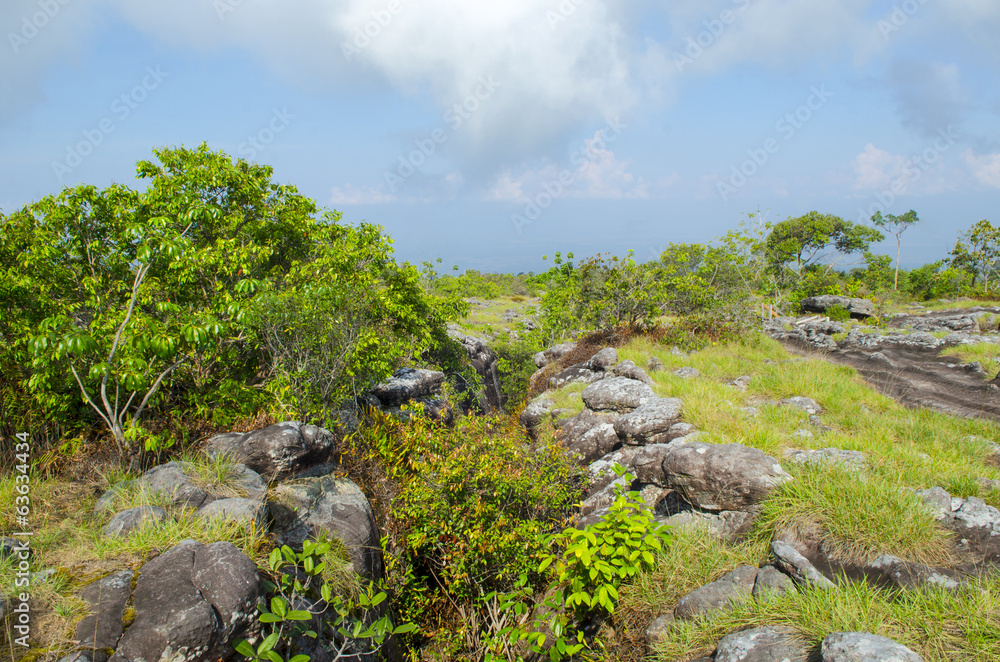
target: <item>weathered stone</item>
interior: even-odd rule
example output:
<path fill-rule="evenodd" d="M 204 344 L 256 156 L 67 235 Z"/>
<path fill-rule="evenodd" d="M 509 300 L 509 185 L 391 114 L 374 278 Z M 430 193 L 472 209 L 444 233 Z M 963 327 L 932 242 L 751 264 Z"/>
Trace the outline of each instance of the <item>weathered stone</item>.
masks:
<path fill-rule="evenodd" d="M 413 399 L 439 394 L 446 377 L 443 372 L 424 369 L 402 368 L 395 371 L 389 380 L 374 387 L 372 392 L 384 406 L 399 406 Z"/>
<path fill-rule="evenodd" d="M 751 375 L 743 375 L 727 383 L 728 385 L 741 391 L 746 391 L 752 379 Z"/>
<path fill-rule="evenodd" d="M 771 549 L 776 559 L 776 565 L 783 571 L 791 576 L 800 584 L 808 584 L 823 589 L 830 589 L 835 587 L 832 581 L 819 572 L 810 561 L 793 547 L 784 541 L 776 540 L 771 543 Z"/>
<path fill-rule="evenodd" d="M 584 363 L 582 367 L 598 372 L 605 371 L 618 362 L 618 354 L 615 348 L 607 347 L 600 350 L 592 356 L 589 360 Z"/>
<path fill-rule="evenodd" d="M 814 399 L 802 396 L 796 396 L 783 399 L 779 402 L 780 405 L 792 407 L 803 411 L 810 415 L 815 415 L 822 412 L 822 407 Z"/>
<path fill-rule="evenodd" d="M 891 555 L 882 555 L 869 564 L 866 569 L 870 573 L 879 574 L 885 584 L 901 590 L 912 591 L 930 587 L 954 590 L 966 586 L 965 582 L 957 580 L 953 575 L 953 571 L 937 570 L 923 564 L 908 562 Z"/>
<path fill-rule="evenodd" d="M 724 541 L 733 542 L 748 530 L 754 519 L 754 514 L 742 511 L 731 511 L 709 512 L 691 509 L 682 511 L 668 516 L 659 516 L 655 519 L 660 523 L 676 529 L 700 529 L 705 531 L 710 535 Z"/>
<path fill-rule="evenodd" d="M 674 626 L 675 619 L 672 611 L 657 617 L 650 623 L 645 632 L 645 639 L 647 650 L 651 650 L 657 643 L 668 636 L 670 629 Z"/>
<path fill-rule="evenodd" d="M 847 297 L 836 295 L 820 295 L 803 299 L 800 304 L 801 312 L 806 313 L 823 313 L 833 306 L 840 306 L 847 310 L 851 317 L 857 319 L 865 319 L 874 315 L 874 303 L 867 299 Z"/>
<path fill-rule="evenodd" d="M 268 480 L 281 480 L 297 474 L 313 466 L 328 461 L 332 452 L 335 440 L 333 434 L 326 429 L 311 425 L 302 425 L 294 421 L 287 421 L 236 437 L 232 433 L 214 436 L 207 442 L 206 453 L 211 457 L 224 455 L 246 466 Z"/>
<path fill-rule="evenodd" d="M 949 493 L 942 488 L 937 486 L 917 492 L 917 496 L 922 499 L 925 505 L 929 508 L 935 519 L 941 520 L 949 516 L 952 511 L 952 499 Z"/>
<path fill-rule="evenodd" d="M 276 488 L 277 501 L 271 505 L 270 512 L 275 522 L 279 540 L 293 547 L 300 547 L 303 541 L 323 533 L 341 539 L 350 554 L 356 573 L 375 581 L 383 576 L 383 565 L 379 533 L 373 510 L 367 498 L 357 485 L 348 479 L 333 475 L 287 481 Z"/>
<path fill-rule="evenodd" d="M 194 483 L 192 478 L 193 472 L 188 464 L 176 461 L 172 461 L 165 464 L 154 467 L 137 479 L 136 483 L 142 488 L 143 492 L 151 497 L 164 499 L 175 505 L 188 506 L 198 508 L 207 502 L 211 500 L 206 491 Z"/>
<path fill-rule="evenodd" d="M 832 466 L 841 468 L 847 471 L 859 473 L 864 472 L 867 468 L 867 456 L 859 451 L 845 450 L 829 447 L 818 450 L 798 449 L 788 449 L 784 450 L 784 456 L 795 463 L 816 466 Z"/>
<path fill-rule="evenodd" d="M 107 650 L 114 650 L 124 632 L 123 615 L 130 597 L 133 574 L 132 570 L 124 570 L 107 576 L 90 584 L 80 591 L 79 597 L 87 604 L 89 613 L 77 625 L 75 632 L 78 649 L 76 653 L 93 662 L 104 662 L 108 657 Z"/>
<path fill-rule="evenodd" d="M 102 528 L 102 536 L 124 538 L 144 524 L 157 524 L 167 519 L 167 513 L 163 508 L 155 506 L 142 506 L 128 509 L 118 513 Z"/>
<path fill-rule="evenodd" d="M 534 355 L 533 359 L 536 367 L 541 368 L 545 367 L 550 363 L 559 359 L 577 347 L 575 342 L 569 342 L 556 345 Z"/>
<path fill-rule="evenodd" d="M 264 501 L 260 499 L 236 498 L 226 498 L 217 500 L 201 508 L 197 513 L 198 518 L 205 520 L 220 520 L 238 522 L 254 527 L 259 530 L 263 527 L 267 509 Z"/>
<path fill-rule="evenodd" d="M 781 626 L 767 626 L 733 633 L 720 640 L 717 646 L 714 662 L 808 662 L 810 650 L 807 642 L 792 628 Z"/>
<path fill-rule="evenodd" d="M 671 431 L 680 418 L 683 402 L 677 398 L 658 398 L 644 404 L 619 418 L 615 421 L 614 428 L 620 439 L 626 444 L 639 445 L 662 443 L 682 435 L 671 436 Z"/>
<path fill-rule="evenodd" d="M 519 419 L 522 426 L 530 431 L 540 426 L 550 415 L 552 409 L 555 405 L 555 401 L 550 398 L 543 395 L 536 398 L 529 402 L 521 414 Z"/>
<path fill-rule="evenodd" d="M 694 441 L 674 440 L 663 450 L 637 456 L 636 461 L 637 474 L 643 482 L 649 482 L 677 490 L 688 503 L 707 510 L 740 510 L 758 503 L 779 485 L 792 479 L 775 459 L 756 449 L 735 443 L 722 445 Z M 659 470 L 654 465 L 656 457 L 663 457 Z"/>
<path fill-rule="evenodd" d="M 793 581 L 785 574 L 772 565 L 765 565 L 758 571 L 753 590 L 753 597 L 757 599 L 764 599 L 769 595 L 781 595 L 795 590 Z"/>
<path fill-rule="evenodd" d="M 614 375 L 639 381 L 648 385 L 652 385 L 653 381 L 643 369 L 637 366 L 631 360 L 626 360 L 614 366 L 611 371 Z"/>
<path fill-rule="evenodd" d="M 822 662 L 923 662 L 923 658 L 905 646 L 885 637 L 863 632 L 841 632 L 828 634 L 821 643 Z"/>
<path fill-rule="evenodd" d="M 549 378 L 548 385 L 549 389 L 554 390 L 573 383 L 581 383 L 590 384 L 608 378 L 610 373 L 599 371 L 595 371 L 579 366 L 572 366 L 564 370 Z"/>
<path fill-rule="evenodd" d="M 255 564 L 227 541 L 205 545 L 189 540 L 181 543 L 141 567 L 133 598 L 135 620 L 122 637 L 113 660 L 195 662 L 231 657 L 235 641 L 248 636 L 258 628 L 256 604 L 263 591 Z"/>
<path fill-rule="evenodd" d="M 586 464 L 596 461 L 613 450 L 620 442 L 614 426 L 617 415 L 609 413 L 599 413 L 589 410 L 584 410 L 564 423 L 559 430 L 559 438 L 564 447 L 570 451 L 578 454 Z"/>
<path fill-rule="evenodd" d="M 672 371 L 672 375 L 683 378 L 692 378 L 697 377 L 701 374 L 696 368 L 690 367 L 682 367 Z"/>
<path fill-rule="evenodd" d="M 650 387 L 638 381 L 622 377 L 611 377 L 590 385 L 582 393 L 583 400 L 587 407 L 595 411 L 612 411 L 623 412 L 635 409 L 646 403 L 655 399 L 656 395 Z"/>
<path fill-rule="evenodd" d="M 683 620 L 689 620 L 699 616 L 706 616 L 737 603 L 749 601 L 758 570 L 755 566 L 742 566 L 728 573 L 719 579 L 694 590 L 680 599 L 674 609 L 675 618 Z"/>
<path fill-rule="evenodd" d="M 449 329 L 448 335 L 459 342 L 465 350 L 470 364 L 475 370 L 481 381 L 481 386 L 478 392 L 472 393 L 479 411 L 487 413 L 499 410 L 502 406 L 502 389 L 501 391 L 497 356 L 489 347 L 484 339 Z"/>

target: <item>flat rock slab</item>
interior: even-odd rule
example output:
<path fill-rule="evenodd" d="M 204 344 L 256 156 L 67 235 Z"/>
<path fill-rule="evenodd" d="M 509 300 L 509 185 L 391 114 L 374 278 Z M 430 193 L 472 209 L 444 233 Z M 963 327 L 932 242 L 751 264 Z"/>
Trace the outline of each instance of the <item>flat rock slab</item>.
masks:
<path fill-rule="evenodd" d="M 643 445 L 667 442 L 676 437 L 671 437 L 670 432 L 673 425 L 679 421 L 684 403 L 678 398 L 657 398 L 638 407 L 615 421 L 614 428 L 619 437 L 624 443 L 634 445 Z M 679 431 L 678 436 L 683 436 L 684 432 Z"/>
<path fill-rule="evenodd" d="M 548 388 L 554 390 L 573 383 L 580 383 L 591 384 L 609 377 L 610 373 L 599 371 L 594 371 L 581 365 L 576 366 L 572 366 L 563 370 L 548 379 Z"/>
<path fill-rule="evenodd" d="M 838 295 L 820 295 L 803 299 L 800 303 L 801 312 L 823 313 L 833 306 L 841 306 L 849 313 L 852 318 L 865 319 L 874 315 L 874 303 L 869 299 L 847 297 Z"/>
<path fill-rule="evenodd" d="M 131 602 L 136 612 L 134 621 L 121 639 L 111 662 L 168 660 L 180 662 L 226 659 L 232 656 L 234 642 L 247 636 L 259 627 L 256 605 L 263 588 L 254 563 L 228 541 L 205 545 L 188 539 L 145 564 L 140 570 Z"/>
<path fill-rule="evenodd" d="M 841 632 L 830 634 L 824 638 L 821 647 L 822 658 L 823 662 L 923 662 L 923 658 L 908 648 L 886 637 L 862 632 Z"/>
<path fill-rule="evenodd" d="M 439 393 L 446 377 L 443 372 L 424 369 L 402 368 L 394 372 L 389 380 L 376 386 L 372 389 L 372 394 L 376 396 L 383 406 L 398 406 L 417 398 L 429 396 Z"/>
<path fill-rule="evenodd" d="M 836 467 L 859 474 L 867 470 L 868 464 L 867 456 L 863 452 L 827 447 L 819 450 L 801 449 L 788 449 L 784 450 L 784 456 L 793 462 L 806 465 L 825 467 Z"/>
<path fill-rule="evenodd" d="M 684 620 L 707 616 L 736 604 L 750 600 L 758 571 L 755 566 L 742 566 L 728 573 L 719 579 L 694 590 L 680 599 L 674 609 L 674 618 Z"/>
<path fill-rule="evenodd" d="M 808 662 L 810 650 L 804 639 L 792 628 L 777 626 L 770 626 L 741 631 L 728 635 L 719 641 L 714 662 Z"/>
<path fill-rule="evenodd" d="M 602 380 L 587 387 L 582 393 L 583 400 L 587 407 L 595 411 L 609 411 L 624 412 L 633 410 L 655 399 L 656 395 L 649 386 L 638 381 L 624 377 L 617 376 Z"/>
<path fill-rule="evenodd" d="M 739 444 L 711 444 L 695 441 L 676 440 L 663 447 L 647 447 L 647 452 L 637 457 L 635 466 L 640 480 L 678 491 L 686 502 L 703 510 L 743 510 L 760 502 L 778 486 L 793 479 L 776 460 L 759 450 Z M 657 458 L 662 458 L 660 465 L 656 466 Z"/>
<path fill-rule="evenodd" d="M 299 548 L 303 541 L 323 533 L 341 540 L 349 552 L 356 572 L 369 580 L 379 580 L 384 572 L 379 532 L 372 507 L 361 489 L 349 479 L 333 475 L 300 479 L 283 483 L 276 488 L 276 502 L 271 504 L 270 511 L 275 523 L 280 542 Z"/>
<path fill-rule="evenodd" d="M 209 520 L 218 520 L 241 523 L 248 526 L 255 526 L 258 530 L 263 527 L 267 510 L 265 501 L 261 499 L 235 498 L 228 498 L 215 501 L 200 509 L 197 513 L 198 519 Z"/>
<path fill-rule="evenodd" d="M 956 590 L 967 586 L 966 582 L 962 581 L 956 577 L 954 572 L 944 569 L 936 569 L 926 565 L 917 563 L 912 563 L 891 555 L 882 555 L 869 564 L 865 569 L 869 573 L 880 576 L 884 584 L 905 591 L 913 591 L 929 588 L 939 588 L 947 590 Z"/>
<path fill-rule="evenodd" d="M 810 415 L 816 415 L 822 412 L 822 408 L 816 400 L 803 396 L 793 396 L 795 397 L 786 398 L 779 401 L 779 405 L 795 408 L 805 412 Z"/>
<path fill-rule="evenodd" d="M 775 565 L 796 580 L 799 584 L 810 585 L 823 589 L 836 588 L 832 581 L 825 576 L 804 556 L 788 543 L 776 539 L 770 546 L 776 560 Z"/>

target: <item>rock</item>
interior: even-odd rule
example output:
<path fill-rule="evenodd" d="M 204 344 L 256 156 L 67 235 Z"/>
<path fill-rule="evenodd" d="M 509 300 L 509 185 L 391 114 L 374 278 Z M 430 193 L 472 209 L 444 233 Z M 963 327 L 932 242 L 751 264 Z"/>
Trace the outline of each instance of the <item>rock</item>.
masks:
<path fill-rule="evenodd" d="M 647 363 L 647 369 L 652 372 L 665 369 L 664 363 L 658 357 L 652 356 Z"/>
<path fill-rule="evenodd" d="M 522 426 L 531 431 L 540 426 L 550 415 L 552 409 L 555 405 L 555 401 L 548 397 L 542 395 L 530 401 L 521 414 L 519 419 Z"/>
<path fill-rule="evenodd" d="M 666 613 L 657 617 L 650 623 L 645 632 L 645 639 L 647 650 L 651 649 L 661 640 L 667 637 L 671 628 L 672 628 L 675 620 L 673 613 Z"/>
<path fill-rule="evenodd" d="M 994 530 L 1000 522 L 1000 512 L 997 508 L 988 505 L 981 499 L 977 497 L 969 497 L 960 507 L 954 510 L 953 516 L 958 527 L 962 529 L 989 529 Z"/>
<path fill-rule="evenodd" d="M 287 481 L 276 488 L 277 502 L 270 505 L 270 514 L 275 521 L 279 542 L 298 548 L 306 538 L 316 538 L 322 533 L 341 539 L 350 554 L 356 572 L 367 579 L 378 580 L 383 576 L 383 564 L 378 527 L 369 501 L 357 485 L 348 479 L 332 475 Z"/>
<path fill-rule="evenodd" d="M 802 410 L 810 415 L 816 415 L 822 412 L 822 407 L 816 401 L 811 398 L 800 396 L 790 397 L 779 401 L 779 405 L 791 407 Z"/>
<path fill-rule="evenodd" d="M 940 571 L 922 564 L 907 562 L 897 557 L 889 555 L 882 555 L 869 564 L 866 569 L 869 573 L 879 575 L 883 583 L 897 589 L 908 591 L 919 590 L 930 587 L 942 588 L 950 590 L 959 589 L 967 584 L 956 579 L 952 571 Z"/>
<path fill-rule="evenodd" d="M 607 371 L 612 366 L 618 362 L 618 355 L 617 350 L 611 347 L 607 347 L 600 350 L 581 366 L 587 369 L 597 372 Z"/>
<path fill-rule="evenodd" d="M 631 379 L 636 380 L 648 385 L 652 385 L 653 381 L 643 369 L 635 365 L 633 361 L 625 360 L 613 367 L 611 371 L 614 375 Z"/>
<path fill-rule="evenodd" d="M 749 601 L 753 589 L 758 569 L 752 566 L 742 566 L 728 573 L 719 579 L 694 590 L 680 599 L 674 609 L 675 619 L 689 620 L 699 616 L 706 616 L 737 603 Z"/>
<path fill-rule="evenodd" d="M 576 342 L 569 342 L 556 345 L 534 355 L 533 359 L 536 367 L 541 368 L 545 367 L 550 363 L 559 359 L 576 348 Z"/>
<path fill-rule="evenodd" d="M 588 464 L 597 460 L 609 453 L 621 442 L 613 426 L 618 415 L 610 413 L 600 413 L 585 409 L 577 415 L 566 420 L 559 430 L 559 439 L 563 446 L 568 450 L 581 456 L 583 462 Z"/>
<path fill-rule="evenodd" d="M 913 333 L 902 333 L 883 336 L 879 338 L 879 344 L 884 345 L 908 347 L 916 347 L 932 349 L 939 347 L 944 342 L 929 333 L 923 332 L 915 332 Z"/>
<path fill-rule="evenodd" d="M 258 530 L 263 528 L 267 509 L 264 501 L 260 499 L 236 498 L 227 498 L 214 501 L 200 509 L 197 513 L 198 519 L 209 520 L 219 519 L 229 521 L 240 522 L 248 526 L 252 525 Z"/>
<path fill-rule="evenodd" d="M 259 628 L 256 605 L 262 594 L 262 586 L 254 563 L 229 542 L 218 542 L 207 545 L 188 540 L 181 543 L 141 567 L 133 596 L 135 620 L 122 637 L 112 660 L 166 660 L 190 662 L 231 658 L 235 641 L 249 636 Z"/>
<path fill-rule="evenodd" d="M 863 473 L 867 468 L 867 456 L 859 451 L 845 450 L 829 447 L 818 450 L 788 449 L 784 450 L 784 456 L 795 463 L 816 466 L 831 466 L 838 467 L 850 472 Z"/>
<path fill-rule="evenodd" d="M 617 464 L 631 471 L 635 458 L 639 452 L 639 447 L 629 446 L 609 453 L 590 464 L 588 468 L 590 479 L 588 490 L 591 496 L 605 488 L 618 478 L 613 467 Z"/>
<path fill-rule="evenodd" d="M 163 508 L 155 506 L 141 506 L 128 509 L 118 513 L 102 528 L 102 536 L 124 538 L 145 523 L 157 524 L 167 519 L 167 513 Z"/>
<path fill-rule="evenodd" d="M 728 382 L 728 385 L 741 391 L 746 391 L 752 379 L 751 375 L 744 375 Z"/>
<path fill-rule="evenodd" d="M 735 632 L 722 638 L 717 646 L 714 662 L 808 662 L 810 650 L 806 641 L 792 628 L 780 626 L 768 626 Z"/>
<path fill-rule="evenodd" d="M 389 380 L 376 386 L 372 390 L 372 394 L 376 396 L 383 406 L 399 406 L 413 399 L 439 394 L 446 377 L 443 372 L 424 369 L 402 368 L 393 373 Z"/>
<path fill-rule="evenodd" d="M 755 517 L 753 513 L 741 511 L 732 511 L 708 512 L 692 509 L 683 511 L 667 516 L 659 516 L 655 519 L 660 523 L 675 528 L 688 528 L 705 530 L 710 535 L 727 542 L 734 542 L 750 528 Z"/>
<path fill-rule="evenodd" d="M 642 405 L 617 419 L 614 424 L 614 428 L 618 436 L 624 443 L 634 445 L 642 445 L 663 443 L 679 436 L 683 436 L 682 429 L 673 429 L 681 415 L 683 401 L 677 398 L 658 398 Z M 671 436 L 672 429 L 676 436 Z"/>
<path fill-rule="evenodd" d="M 831 307 L 839 305 L 848 311 L 851 317 L 857 319 L 865 319 L 874 315 L 874 303 L 868 299 L 846 297 L 837 295 L 820 295 L 803 299 L 800 304 L 801 312 L 806 313 L 824 313 Z"/>
<path fill-rule="evenodd" d="M 107 650 L 115 650 L 124 632 L 123 616 L 131 594 L 132 570 L 124 570 L 112 574 L 93 582 L 82 589 L 79 594 L 80 599 L 87 605 L 88 614 L 76 626 L 74 639 L 78 642 L 76 655 L 93 662 L 103 662 L 108 659 Z"/>
<path fill-rule="evenodd" d="M 573 366 L 566 369 L 549 378 L 548 387 L 551 391 L 573 383 L 580 383 L 591 384 L 606 378 L 611 374 L 601 371 L 595 371 L 579 366 Z"/>
<path fill-rule="evenodd" d="M 840 632 L 827 635 L 822 641 L 821 650 L 823 662 L 923 662 L 923 658 L 908 648 L 892 640 L 882 636 L 861 632 Z"/>
<path fill-rule="evenodd" d="M 752 594 L 754 598 L 759 600 L 765 598 L 769 595 L 780 595 L 795 590 L 793 581 L 785 574 L 772 565 L 765 565 L 758 571 Z"/>
<path fill-rule="evenodd" d="M 808 440 L 814 439 L 814 434 L 809 430 L 801 428 L 792 433 L 792 437 Z"/>
<path fill-rule="evenodd" d="M 13 559 L 26 560 L 30 559 L 31 555 L 30 545 L 27 539 L 20 540 L 12 537 L 0 537 L 0 560 Z"/>
<path fill-rule="evenodd" d="M 697 377 L 701 374 L 699 372 L 696 368 L 690 367 L 682 367 L 672 371 L 672 374 L 678 377 L 685 378 L 692 378 Z"/>
<path fill-rule="evenodd" d="M 637 476 L 644 482 L 652 483 L 678 491 L 687 502 L 704 510 L 741 510 L 758 503 L 779 485 L 792 479 L 776 460 L 759 450 L 735 443 L 722 445 L 675 440 L 660 450 L 640 454 L 636 459 Z M 657 457 L 662 458 L 660 466 L 655 467 Z M 656 445 L 646 449 L 658 449 Z"/>
<path fill-rule="evenodd" d="M 789 544 L 780 540 L 774 540 L 771 545 L 771 549 L 776 559 L 776 566 L 792 577 L 800 584 L 807 584 L 824 589 L 830 589 L 836 587 L 831 581 L 816 569 L 810 561 Z"/>
<path fill-rule="evenodd" d="M 918 491 L 917 495 L 924 503 L 929 508 L 935 519 L 940 520 L 949 516 L 952 512 L 952 499 L 949 493 L 940 487 L 933 487 L 922 491 Z"/>
<path fill-rule="evenodd" d="M 335 438 L 329 430 L 311 425 L 302 425 L 294 421 L 287 421 L 235 437 L 233 433 L 213 436 L 207 443 L 205 451 L 210 458 L 225 455 L 246 466 L 268 480 L 282 480 L 329 460 L 334 447 Z"/>
<path fill-rule="evenodd" d="M 671 355 L 682 357 L 686 357 L 689 355 L 682 350 L 677 346 L 673 346 L 670 351 Z"/>
<path fill-rule="evenodd" d="M 386 413 L 403 422 L 408 421 L 413 416 L 423 416 L 431 420 L 450 425 L 454 422 L 454 411 L 451 405 L 446 401 L 438 398 L 418 397 L 406 403 L 402 407 L 392 406 L 383 408 Z"/>
<path fill-rule="evenodd" d="M 650 387 L 638 381 L 622 377 L 612 377 L 587 386 L 582 393 L 583 400 L 587 407 L 595 411 L 616 411 L 621 412 L 633 410 L 657 397 Z"/>

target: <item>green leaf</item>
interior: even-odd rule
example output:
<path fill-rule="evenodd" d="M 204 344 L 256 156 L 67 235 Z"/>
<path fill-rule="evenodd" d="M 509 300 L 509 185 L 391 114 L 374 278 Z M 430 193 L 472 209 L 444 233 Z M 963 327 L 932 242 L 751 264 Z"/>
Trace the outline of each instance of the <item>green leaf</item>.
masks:
<path fill-rule="evenodd" d="M 252 646 L 246 639 L 239 641 L 233 648 L 240 654 L 246 657 L 252 658 L 256 658 L 257 655 Z"/>

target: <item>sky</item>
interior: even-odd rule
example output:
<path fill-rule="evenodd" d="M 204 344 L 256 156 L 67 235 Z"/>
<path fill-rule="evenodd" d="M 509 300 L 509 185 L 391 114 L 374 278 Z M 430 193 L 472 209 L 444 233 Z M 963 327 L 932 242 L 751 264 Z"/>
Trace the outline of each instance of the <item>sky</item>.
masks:
<path fill-rule="evenodd" d="M 753 216 L 776 222 L 814 210 L 865 223 L 874 214 L 917 212 L 921 221 L 902 235 L 903 267 L 944 259 L 959 235 L 982 218 L 1000 224 L 1000 3 L 995 0 L 665 0 L 508 0 L 488 3 L 474 0 L 4 0 L 0 13 L 0 209 L 7 213 L 71 185 L 137 185 L 134 167 L 157 147 L 207 144 L 232 156 L 273 166 L 274 179 L 343 214 L 343 221 L 380 223 L 395 240 L 396 257 L 416 263 L 441 258 L 443 264 L 489 271 L 544 270 L 543 255 L 613 253 L 653 259 L 670 243 L 711 241 Z M 892 236 L 875 251 L 895 254 Z"/>

